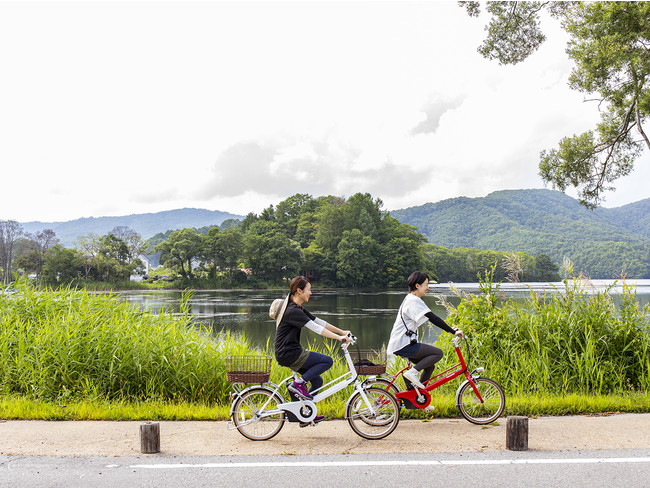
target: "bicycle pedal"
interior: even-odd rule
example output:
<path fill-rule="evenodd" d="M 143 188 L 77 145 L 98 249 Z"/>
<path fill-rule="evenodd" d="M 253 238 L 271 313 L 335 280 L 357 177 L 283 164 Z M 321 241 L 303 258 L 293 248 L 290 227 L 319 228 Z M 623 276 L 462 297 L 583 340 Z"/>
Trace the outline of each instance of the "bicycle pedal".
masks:
<path fill-rule="evenodd" d="M 300 422 L 299 424 L 301 428 L 302 428 L 306 427 L 310 425 L 315 426 L 319 423 L 325 419 L 325 417 L 321 415 L 317 415 L 312 421 L 308 422 Z"/>

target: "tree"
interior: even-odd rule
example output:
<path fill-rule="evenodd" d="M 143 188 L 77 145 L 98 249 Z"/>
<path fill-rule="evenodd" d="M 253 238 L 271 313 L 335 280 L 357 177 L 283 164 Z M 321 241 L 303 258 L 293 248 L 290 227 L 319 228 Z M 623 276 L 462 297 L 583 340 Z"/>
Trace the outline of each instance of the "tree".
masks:
<path fill-rule="evenodd" d="M 629 2 L 487 2 L 487 10 L 492 16 L 487 28 L 488 37 L 478 50 L 485 58 L 498 60 L 502 64 L 516 64 L 532 54 L 546 38 L 541 30 L 539 12 L 544 9 L 557 19 L 570 36 L 567 53 L 575 63 L 569 82 L 570 88 L 584 93 L 599 103 L 601 121 L 594 130 L 562 139 L 556 149 L 541 151 L 539 169 L 543 180 L 563 192 L 570 186 L 577 188 L 580 203 L 593 210 L 603 199 L 603 193 L 614 189 L 612 183 L 617 179 L 630 173 L 636 160 L 646 147 L 650 149 L 650 140 L 642 127 L 650 113 L 650 2 Z M 469 16 L 477 17 L 480 12 L 480 2 L 458 2 L 467 9 Z"/>
<path fill-rule="evenodd" d="M 76 248 L 79 252 L 79 257 L 84 273 L 84 278 L 87 282 L 91 271 L 97 264 L 95 259 L 98 253 L 99 245 L 99 236 L 92 233 L 78 238 Z"/>
<path fill-rule="evenodd" d="M 559 281 L 560 277 L 558 273 L 560 267 L 554 263 L 548 255 L 542 253 L 536 256 L 534 270 L 534 279 L 537 281 Z"/>
<path fill-rule="evenodd" d="M 288 278 L 296 275 L 305 260 L 299 243 L 287 238 L 280 232 L 261 234 L 245 234 L 243 245 L 244 249 L 243 255 L 247 266 L 251 268 L 254 274 L 264 276 L 269 283 L 280 283 L 283 278 Z"/>
<path fill-rule="evenodd" d="M 79 278 L 80 270 L 83 268 L 81 252 L 75 249 L 68 249 L 59 244 L 54 244 L 46 253 L 43 265 L 42 281 L 45 285 L 54 286 L 71 283 Z"/>
<path fill-rule="evenodd" d="M 125 243 L 128 249 L 130 255 L 133 259 L 138 258 L 139 255 L 144 252 L 145 245 L 140 234 L 126 226 L 117 226 L 108 234 L 111 234 Z"/>
<path fill-rule="evenodd" d="M 95 259 L 95 268 L 99 279 L 105 281 L 114 282 L 128 280 L 133 273 L 142 268 L 143 264 L 141 260 L 131 254 L 131 250 L 125 241 L 110 233 L 99 238 L 97 252 Z"/>
<path fill-rule="evenodd" d="M 197 261 L 201 255 L 201 236 L 197 233 L 195 229 L 186 228 L 172 232 L 167 240 L 162 242 L 155 247 L 155 251 L 161 251 L 160 262 L 180 272 L 181 276 L 186 279 L 193 279 L 193 263 Z"/>
<path fill-rule="evenodd" d="M 54 231 L 50 229 L 46 229 L 35 234 L 37 235 L 26 234 L 24 239 L 22 239 L 18 254 L 15 260 L 16 265 L 24 270 L 25 274 L 35 273 L 37 278 L 41 277 L 45 255 L 48 249 L 53 245 L 59 242 Z"/>
<path fill-rule="evenodd" d="M 405 237 L 397 237 L 390 240 L 382 249 L 381 255 L 383 259 L 382 268 L 382 275 L 385 285 L 392 287 L 403 287 L 410 273 L 423 268 L 423 263 L 421 247 L 421 243 L 419 239 L 412 239 Z"/>
<path fill-rule="evenodd" d="M 14 267 L 18 269 L 22 269 L 25 275 L 36 274 L 38 278 L 42 274 L 43 257 L 39 251 L 37 244 L 29 234 L 26 237 L 18 241 L 17 248 L 14 259 Z"/>
<path fill-rule="evenodd" d="M 202 250 L 202 257 L 205 262 L 210 264 L 209 273 L 209 277 L 215 277 L 217 270 L 227 271 L 230 285 L 232 285 L 233 274 L 239 263 L 239 260 L 243 247 L 242 235 L 238 228 L 230 226 L 223 233 L 219 228 L 214 227 L 209 230 L 207 236 L 203 237 Z"/>
<path fill-rule="evenodd" d="M 11 220 L 0 221 L 0 270 L 2 273 L 2 279 L 5 284 L 10 283 L 12 276 L 12 268 L 13 256 L 16 243 L 23 234 L 23 230 L 22 225 L 15 221 Z"/>
<path fill-rule="evenodd" d="M 358 229 L 354 229 L 350 231 L 344 231 L 343 236 L 338 246 L 337 279 L 340 286 L 348 287 L 369 286 L 374 285 L 378 269 L 378 265 L 379 245 L 369 236 L 364 236 L 362 232 Z"/>
<path fill-rule="evenodd" d="M 243 247 L 243 236 L 237 227 L 227 227 L 221 234 L 216 247 L 217 255 L 219 259 L 221 268 L 228 272 L 229 279 L 229 283 L 231 286 L 235 270 L 239 268 L 239 262 Z"/>

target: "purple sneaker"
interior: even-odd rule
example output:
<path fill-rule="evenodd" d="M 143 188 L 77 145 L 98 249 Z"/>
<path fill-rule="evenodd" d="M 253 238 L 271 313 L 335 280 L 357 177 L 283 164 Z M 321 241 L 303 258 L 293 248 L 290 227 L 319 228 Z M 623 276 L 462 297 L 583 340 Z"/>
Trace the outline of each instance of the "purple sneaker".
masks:
<path fill-rule="evenodd" d="M 306 382 L 297 382 L 295 381 L 288 385 L 287 389 L 297 395 L 301 398 L 310 400 L 314 397 L 308 392 Z"/>

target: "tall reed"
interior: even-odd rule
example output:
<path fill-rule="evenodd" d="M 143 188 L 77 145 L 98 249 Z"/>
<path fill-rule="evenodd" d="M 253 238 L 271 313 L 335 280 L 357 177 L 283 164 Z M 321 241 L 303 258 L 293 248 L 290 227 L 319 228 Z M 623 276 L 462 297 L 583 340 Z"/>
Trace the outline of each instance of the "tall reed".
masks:
<path fill-rule="evenodd" d="M 16 294 L 0 297 L 0 392 L 65 402 L 66 398 L 88 398 L 129 400 L 150 399 L 166 399 L 190 402 L 224 402 L 228 397 L 229 386 L 225 377 L 225 357 L 232 353 L 250 353 L 252 349 L 244 337 L 235 338 L 226 333 L 217 340 L 206 330 L 197 329 L 188 313 L 179 317 L 163 313 L 157 314 L 141 310 L 120 300 L 114 295 L 98 295 L 75 290 L 41 291 L 24 286 Z"/>
<path fill-rule="evenodd" d="M 492 284 L 490 272 L 481 283 L 481 294 L 474 296 L 464 296 L 457 308 L 450 308 L 448 322 L 460 327 L 470 335 L 474 352 L 489 370 L 489 376 L 498 381 L 512 393 L 548 392 L 558 394 L 572 393 L 603 394 L 647 391 L 650 386 L 650 311 L 648 307 L 640 308 L 633 288 L 623 283 L 621 291 L 614 294 L 619 299 L 619 306 L 615 306 L 612 288 L 594 293 L 587 290 L 588 283 L 580 278 L 565 280 L 566 290 L 538 295 L 532 292 L 525 304 L 519 304 L 500 295 L 499 284 Z"/>
<path fill-rule="evenodd" d="M 272 355 L 271 344 L 258 348 L 251 346 L 244 336 L 219 335 L 216 339 L 208 330 L 196 325 L 185 305 L 181 316 L 143 311 L 111 294 L 99 295 L 78 290 L 39 290 L 22 285 L 14 295 L 0 295 L 0 394 L 64 403 L 81 399 L 124 402 L 148 400 L 170 402 L 227 405 L 231 384 L 226 381 L 225 360 L 228 355 Z M 477 296 L 464 296 L 457 308 L 450 308 L 448 321 L 468 333 L 471 339 L 469 367 L 486 366 L 486 375 L 500 382 L 511 395 L 624 394 L 649 391 L 650 385 L 650 311 L 648 307 L 640 308 L 633 288 L 623 285 L 616 308 L 610 293 L 588 293 L 582 280 L 567 281 L 565 293 L 557 291 L 539 296 L 533 293 L 523 306 L 501 296 L 498 286 L 487 273 Z M 335 357 L 334 366 L 324 374 L 325 383 L 343 374 L 347 369 L 337 342 L 329 341 L 322 347 L 308 346 Z M 340 415 L 351 389 L 345 389 L 321 404 L 319 410 L 330 416 Z M 436 374 L 456 362 L 449 334 L 443 334 L 438 344 L 446 353 L 436 369 Z M 451 404 L 458 382 L 451 382 L 434 393 L 434 402 L 440 406 Z M 277 383 L 292 373 L 273 361 L 271 381 Z M 388 364 L 389 372 L 396 373 L 405 362 L 398 358 Z"/>

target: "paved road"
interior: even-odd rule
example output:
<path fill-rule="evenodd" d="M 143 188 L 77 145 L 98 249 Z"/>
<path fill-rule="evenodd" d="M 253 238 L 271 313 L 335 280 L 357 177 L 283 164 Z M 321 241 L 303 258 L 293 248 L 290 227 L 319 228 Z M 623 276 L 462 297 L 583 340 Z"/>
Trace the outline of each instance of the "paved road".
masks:
<path fill-rule="evenodd" d="M 181 486 L 203 487 L 230 486 L 260 488 L 303 486 L 315 487 L 382 486 L 405 485 L 415 487 L 445 486 L 464 487 L 578 487 L 611 486 L 644 487 L 650 483 L 650 450 L 583 451 L 568 453 L 564 451 L 413 454 L 356 455 L 208 457 L 122 457 L 118 458 L 96 457 L 26 457 L 0 456 L 0 488 L 86 487 L 111 488 L 118 486 L 169 488 Z"/>
<path fill-rule="evenodd" d="M 505 450 L 505 418 L 490 426 L 476 426 L 463 420 L 433 419 L 429 421 L 403 420 L 389 437 L 376 441 L 365 440 L 353 433 L 345 420 L 329 421 L 303 429 L 290 423 L 272 440 L 253 443 L 234 430 L 227 430 L 226 422 L 161 422 L 160 454 L 144 455 L 140 453 L 139 422 L 78 422 L 0 421 L 0 488 L 89 487 L 149 486 L 159 488 L 186 486 L 239 486 L 261 488 L 300 486 L 354 486 L 359 487 L 385 485 L 474 487 L 623 486 L 650 486 L 650 413 L 605 416 L 544 417 L 529 419 L 529 451 L 515 452 Z"/>

